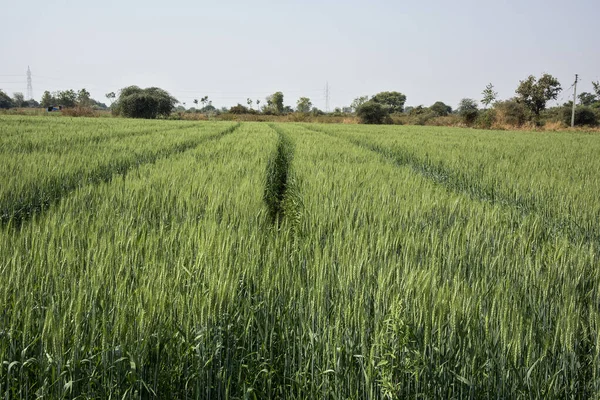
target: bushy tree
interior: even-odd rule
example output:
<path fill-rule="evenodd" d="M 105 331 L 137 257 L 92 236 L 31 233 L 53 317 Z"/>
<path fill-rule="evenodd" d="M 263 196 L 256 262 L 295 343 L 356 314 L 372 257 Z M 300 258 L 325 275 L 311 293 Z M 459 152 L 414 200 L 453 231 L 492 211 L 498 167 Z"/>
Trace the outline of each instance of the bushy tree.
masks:
<path fill-rule="evenodd" d="M 524 124 L 528 120 L 529 112 L 528 108 L 524 104 L 519 102 L 515 99 L 511 99 L 509 100 L 503 101 L 495 103 L 494 108 L 496 111 L 496 119 L 498 123 L 518 127 Z"/>
<path fill-rule="evenodd" d="M 278 91 L 271 95 L 266 98 L 268 108 L 269 108 L 271 112 L 278 114 L 282 114 L 284 111 L 284 97 L 283 93 Z"/>
<path fill-rule="evenodd" d="M 368 101 L 368 96 L 362 96 L 355 98 L 352 102 L 350 107 L 351 107 L 354 112 L 356 112 L 360 106 Z"/>
<path fill-rule="evenodd" d="M 312 103 L 310 99 L 305 97 L 301 97 L 297 102 L 297 111 L 303 113 L 309 113 L 311 109 L 312 105 Z"/>
<path fill-rule="evenodd" d="M 477 103 L 474 99 L 464 98 L 460 101 L 458 109 L 458 113 L 463 121 L 467 124 L 472 124 L 476 120 L 478 113 L 478 108 Z"/>
<path fill-rule="evenodd" d="M 77 96 L 77 104 L 82 107 L 87 107 L 91 105 L 91 96 L 89 92 L 84 88 L 78 91 Z"/>
<path fill-rule="evenodd" d="M 596 95 L 591 93 L 585 92 L 583 92 L 577 96 L 579 100 L 581 105 L 585 106 L 589 106 L 593 104 L 596 100 Z"/>
<path fill-rule="evenodd" d="M 578 106 L 575 110 L 575 116 L 574 123 L 579 126 L 583 125 L 594 126 L 598 124 L 598 118 L 591 107 L 585 106 Z M 572 114 L 572 107 L 563 107 L 563 113 L 562 117 L 564 123 L 570 126 L 571 122 Z"/>
<path fill-rule="evenodd" d="M 237 105 L 230 108 L 229 111 L 232 114 L 247 114 L 249 111 L 250 110 L 246 107 L 238 103 Z"/>
<path fill-rule="evenodd" d="M 200 111 L 202 113 L 209 114 L 214 113 L 217 111 L 216 107 L 212 106 L 212 100 L 208 105 L 204 106 Z M 253 111 L 251 108 L 249 111 Z"/>
<path fill-rule="evenodd" d="M 41 106 L 45 108 L 47 108 L 55 105 L 57 102 L 56 100 L 49 91 L 45 91 L 41 99 Z"/>
<path fill-rule="evenodd" d="M 446 116 L 452 112 L 452 108 L 444 103 L 440 101 L 439 101 L 430 106 L 429 108 L 431 112 L 437 116 Z"/>
<path fill-rule="evenodd" d="M 178 101 L 167 92 L 162 89 L 154 87 L 143 89 L 136 86 L 129 86 L 121 90 L 119 97 L 115 105 L 115 112 L 120 115 L 132 118 L 139 118 L 154 119 L 160 116 L 167 117 L 170 115 Z"/>
<path fill-rule="evenodd" d="M 12 107 L 13 107 L 13 102 L 11 98 L 5 93 L 1 90 L 0 91 L 0 109 L 8 109 Z"/>
<path fill-rule="evenodd" d="M 361 123 L 366 124 L 381 124 L 389 122 L 389 112 L 386 106 L 374 101 L 369 101 L 362 104 L 357 110 L 357 115 Z"/>
<path fill-rule="evenodd" d="M 388 113 L 399 113 L 403 112 L 404 105 L 406 101 L 406 96 L 399 92 L 391 91 L 393 92 L 381 92 L 373 96 L 370 101 L 381 104 L 386 107 Z"/>
<path fill-rule="evenodd" d="M 93 109 L 100 110 L 105 110 L 109 108 L 106 104 L 98 101 L 94 99 L 90 98 L 89 104 Z"/>
<path fill-rule="evenodd" d="M 546 107 L 546 103 L 551 100 L 556 100 L 558 95 L 562 89 L 560 84 L 556 78 L 549 74 L 543 74 L 538 80 L 531 74 L 526 80 L 521 81 L 515 92 L 519 95 L 518 100 L 526 105 L 536 118 L 538 120 L 540 114 Z"/>
<path fill-rule="evenodd" d="M 410 110 L 408 110 L 408 114 L 411 116 L 415 116 L 423 114 L 426 112 L 426 108 L 422 105 L 419 105 L 415 107 L 410 107 Z"/>
<path fill-rule="evenodd" d="M 14 107 L 24 107 L 25 100 L 24 96 L 22 92 L 17 92 L 13 93 L 13 103 Z"/>
<path fill-rule="evenodd" d="M 23 104 L 23 107 L 38 108 L 40 107 L 40 103 L 38 102 L 34 99 L 28 99 L 30 100 L 26 100 Z"/>
<path fill-rule="evenodd" d="M 321 110 L 316 107 L 312 107 L 311 111 L 310 111 L 313 116 L 321 116 L 326 114 Z"/>
<path fill-rule="evenodd" d="M 63 91 L 59 91 L 54 94 L 54 96 L 59 104 L 65 107 L 72 107 L 76 106 L 77 102 L 77 93 L 73 90 L 71 89 Z"/>

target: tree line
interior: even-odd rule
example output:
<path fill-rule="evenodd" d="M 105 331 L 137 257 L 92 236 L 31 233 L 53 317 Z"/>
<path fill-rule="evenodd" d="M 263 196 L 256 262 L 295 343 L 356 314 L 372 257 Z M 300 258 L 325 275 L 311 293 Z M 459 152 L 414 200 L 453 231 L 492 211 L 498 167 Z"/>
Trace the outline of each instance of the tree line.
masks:
<path fill-rule="evenodd" d="M 425 125 L 429 122 L 444 124 L 439 118 L 453 116 L 465 125 L 486 128 L 505 125 L 518 127 L 528 123 L 539 126 L 547 122 L 560 122 L 568 125 L 571 121 L 571 113 L 573 102 L 569 101 L 559 106 L 548 108 L 548 103 L 553 100 L 557 100 L 559 95 L 563 90 L 559 81 L 550 74 L 544 74 L 538 78 L 532 75 L 521 81 L 515 91 L 515 96 L 506 100 L 498 100 L 498 94 L 491 83 L 484 88 L 480 102 L 471 98 L 462 98 L 456 110 L 439 100 L 429 107 L 420 106 L 402 108 L 406 99 L 404 95 L 394 92 L 395 104 L 391 105 L 381 100 L 381 93 L 372 97 L 364 96 L 356 98 L 351 106 L 363 123 L 393 123 L 393 116 L 403 114 L 411 124 Z M 574 121 L 576 125 L 587 125 L 594 126 L 600 124 L 600 82 L 592 82 L 594 93 L 584 92 L 578 95 L 578 103 L 576 107 Z M 479 108 L 479 103 L 483 104 L 483 109 Z"/>
<path fill-rule="evenodd" d="M 456 122 L 465 125 L 486 128 L 504 125 L 518 127 L 528 123 L 540 126 L 547 122 L 558 122 L 570 124 L 572 101 L 565 102 L 562 106 L 547 108 L 549 102 L 556 99 L 563 90 L 559 81 L 550 74 L 543 74 L 538 78 L 532 75 L 521 81 L 515 91 L 515 97 L 500 101 L 492 83 L 488 84 L 482 92 L 482 99 L 462 98 L 455 110 L 440 100 L 428 107 L 422 105 L 405 107 L 407 96 L 399 91 L 384 91 L 371 96 L 359 96 L 347 107 L 335 109 L 330 115 L 337 116 L 352 115 L 357 117 L 362 124 L 378 124 L 403 123 L 423 125 L 429 124 L 450 125 Z M 0 108 L 23 107 L 50 107 L 60 105 L 64 107 L 80 107 L 98 109 L 110 109 L 114 115 L 133 118 L 168 118 L 174 113 L 200 113 L 215 115 L 222 113 L 243 114 L 285 115 L 293 113 L 318 116 L 327 114 L 314 106 L 309 97 L 299 97 L 295 107 L 284 105 L 284 92 L 278 91 L 263 99 L 247 99 L 246 105 L 238 104 L 230 108 L 216 109 L 207 96 L 193 99 L 194 106 L 187 108 L 187 103 L 180 103 L 177 99 L 161 88 L 153 87 L 143 89 L 136 86 L 122 88 L 117 95 L 114 91 L 106 94 L 111 106 L 92 99 L 86 89 L 51 92 L 45 91 L 39 103 L 34 100 L 25 100 L 22 93 L 14 93 L 12 98 L 0 90 Z M 575 125 L 598 125 L 600 121 L 600 82 L 592 82 L 593 92 L 579 93 L 575 116 Z"/>
<path fill-rule="evenodd" d="M 40 103 L 34 99 L 26 100 L 21 92 L 14 93 L 12 98 L 0 89 L 0 109 L 19 108 L 45 108 L 61 106 L 66 107 L 88 107 L 99 110 L 104 110 L 109 109 L 107 105 L 92 98 L 89 92 L 84 88 L 77 91 L 71 89 L 62 91 L 57 91 L 53 92 L 45 91 L 42 96 Z"/>

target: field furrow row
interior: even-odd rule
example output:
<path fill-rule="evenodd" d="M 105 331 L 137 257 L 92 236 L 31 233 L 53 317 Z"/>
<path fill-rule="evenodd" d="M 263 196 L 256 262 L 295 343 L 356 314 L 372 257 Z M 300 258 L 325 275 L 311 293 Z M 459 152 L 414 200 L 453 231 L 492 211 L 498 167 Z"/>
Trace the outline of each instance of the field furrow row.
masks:
<path fill-rule="evenodd" d="M 528 193 L 524 191 L 516 193 L 505 185 L 505 181 L 508 177 L 497 176 L 494 181 L 486 180 L 481 169 L 463 168 L 459 170 L 449 166 L 442 161 L 433 159 L 426 154 L 420 155 L 390 141 L 376 141 L 371 138 L 346 132 L 339 131 L 333 132 L 324 128 L 316 128 L 310 126 L 306 128 L 319 132 L 337 136 L 349 141 L 354 144 L 378 153 L 396 164 L 409 166 L 417 173 L 451 190 L 465 194 L 477 200 L 514 208 L 525 216 L 534 213 L 543 217 L 543 233 L 551 236 L 565 234 L 574 242 L 584 242 L 596 246 L 596 252 L 600 253 L 600 227 L 591 221 L 600 220 L 600 209 L 598 204 L 580 213 L 575 208 L 575 204 L 567 205 L 567 211 L 561 201 L 552 202 L 548 201 L 552 196 L 543 196 L 553 188 L 544 188 L 543 193 L 532 191 Z M 584 193 L 585 196 L 591 196 L 591 193 Z M 592 215 L 587 214 L 591 211 Z"/>
<path fill-rule="evenodd" d="M 66 194 L 83 185 L 94 184 L 112 179 L 115 175 L 122 176 L 143 164 L 152 163 L 159 159 L 193 148 L 205 141 L 233 131 L 238 125 L 229 124 L 224 130 L 222 126 L 215 126 L 201 132 L 194 128 L 185 129 L 178 135 L 165 136 L 163 132 L 146 137 L 144 141 L 134 136 L 129 142 L 116 141 L 112 147 L 104 147 L 102 152 L 77 153 L 70 156 L 60 155 L 17 157 L 3 165 L 2 169 L 14 176 L 0 190 L 0 223 L 17 226 L 41 212 Z M 19 176 L 18 171 L 27 170 L 28 176 Z"/>

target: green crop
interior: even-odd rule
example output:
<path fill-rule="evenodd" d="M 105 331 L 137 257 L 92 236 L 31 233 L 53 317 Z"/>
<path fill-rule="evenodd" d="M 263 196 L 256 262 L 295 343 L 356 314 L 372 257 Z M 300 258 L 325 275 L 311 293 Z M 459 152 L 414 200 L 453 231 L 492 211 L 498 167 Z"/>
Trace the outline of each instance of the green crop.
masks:
<path fill-rule="evenodd" d="M 600 396 L 600 348 L 598 192 L 600 139 L 594 135 L 487 132 L 441 128 L 291 124 L 231 123 L 0 117 L 0 197 L 3 214 L 0 235 L 0 395 L 11 398 L 398 398 L 595 398 Z"/>

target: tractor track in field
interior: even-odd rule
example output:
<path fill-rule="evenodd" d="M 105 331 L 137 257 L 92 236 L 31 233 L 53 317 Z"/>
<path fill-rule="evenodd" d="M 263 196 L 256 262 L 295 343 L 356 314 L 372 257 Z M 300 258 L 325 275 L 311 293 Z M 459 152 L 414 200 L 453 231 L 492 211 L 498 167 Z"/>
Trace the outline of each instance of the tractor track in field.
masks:
<path fill-rule="evenodd" d="M 159 160 L 188 151 L 204 143 L 220 139 L 225 136 L 232 133 L 240 127 L 241 123 L 237 124 L 215 134 L 174 144 L 160 151 L 143 154 L 134 159 L 124 160 L 116 163 L 109 161 L 86 174 L 82 171 L 78 171 L 70 176 L 71 179 L 66 182 L 64 177 L 58 177 L 48 181 L 44 187 L 37 187 L 33 195 L 16 205 L 8 199 L 0 199 L 0 225 L 17 228 L 37 215 L 41 214 L 70 193 L 85 185 L 93 185 L 112 180 L 116 176 L 126 176 L 129 171 L 136 169 L 143 165 L 152 164 Z M 84 174 L 88 176 L 82 178 Z"/>
<path fill-rule="evenodd" d="M 274 130 L 278 135 L 278 139 L 276 149 L 270 156 L 267 164 L 266 175 L 266 180 L 263 198 L 268 210 L 271 223 L 278 224 L 284 216 L 285 212 L 285 200 L 288 194 L 289 188 L 291 164 L 293 159 L 295 147 L 293 142 L 287 134 L 273 124 L 269 124 L 270 128 Z"/>
<path fill-rule="evenodd" d="M 493 187 L 485 187 L 476 184 L 478 180 L 474 177 L 464 173 L 458 172 L 446 167 L 442 162 L 437 163 L 417 156 L 413 153 L 399 150 L 392 150 L 369 142 L 349 138 L 321 129 L 310 126 L 299 125 L 308 130 L 340 139 L 379 155 L 389 162 L 397 166 L 408 166 L 417 174 L 455 193 L 465 195 L 474 200 L 517 209 L 523 216 L 540 214 L 544 211 L 530 198 L 514 198 L 505 194 Z M 546 216 L 542 219 L 544 230 L 550 236 L 564 235 L 573 243 L 583 242 L 594 246 L 596 253 L 600 253 L 600 232 L 590 232 L 580 227 L 578 223 L 571 218 L 565 217 Z"/>

